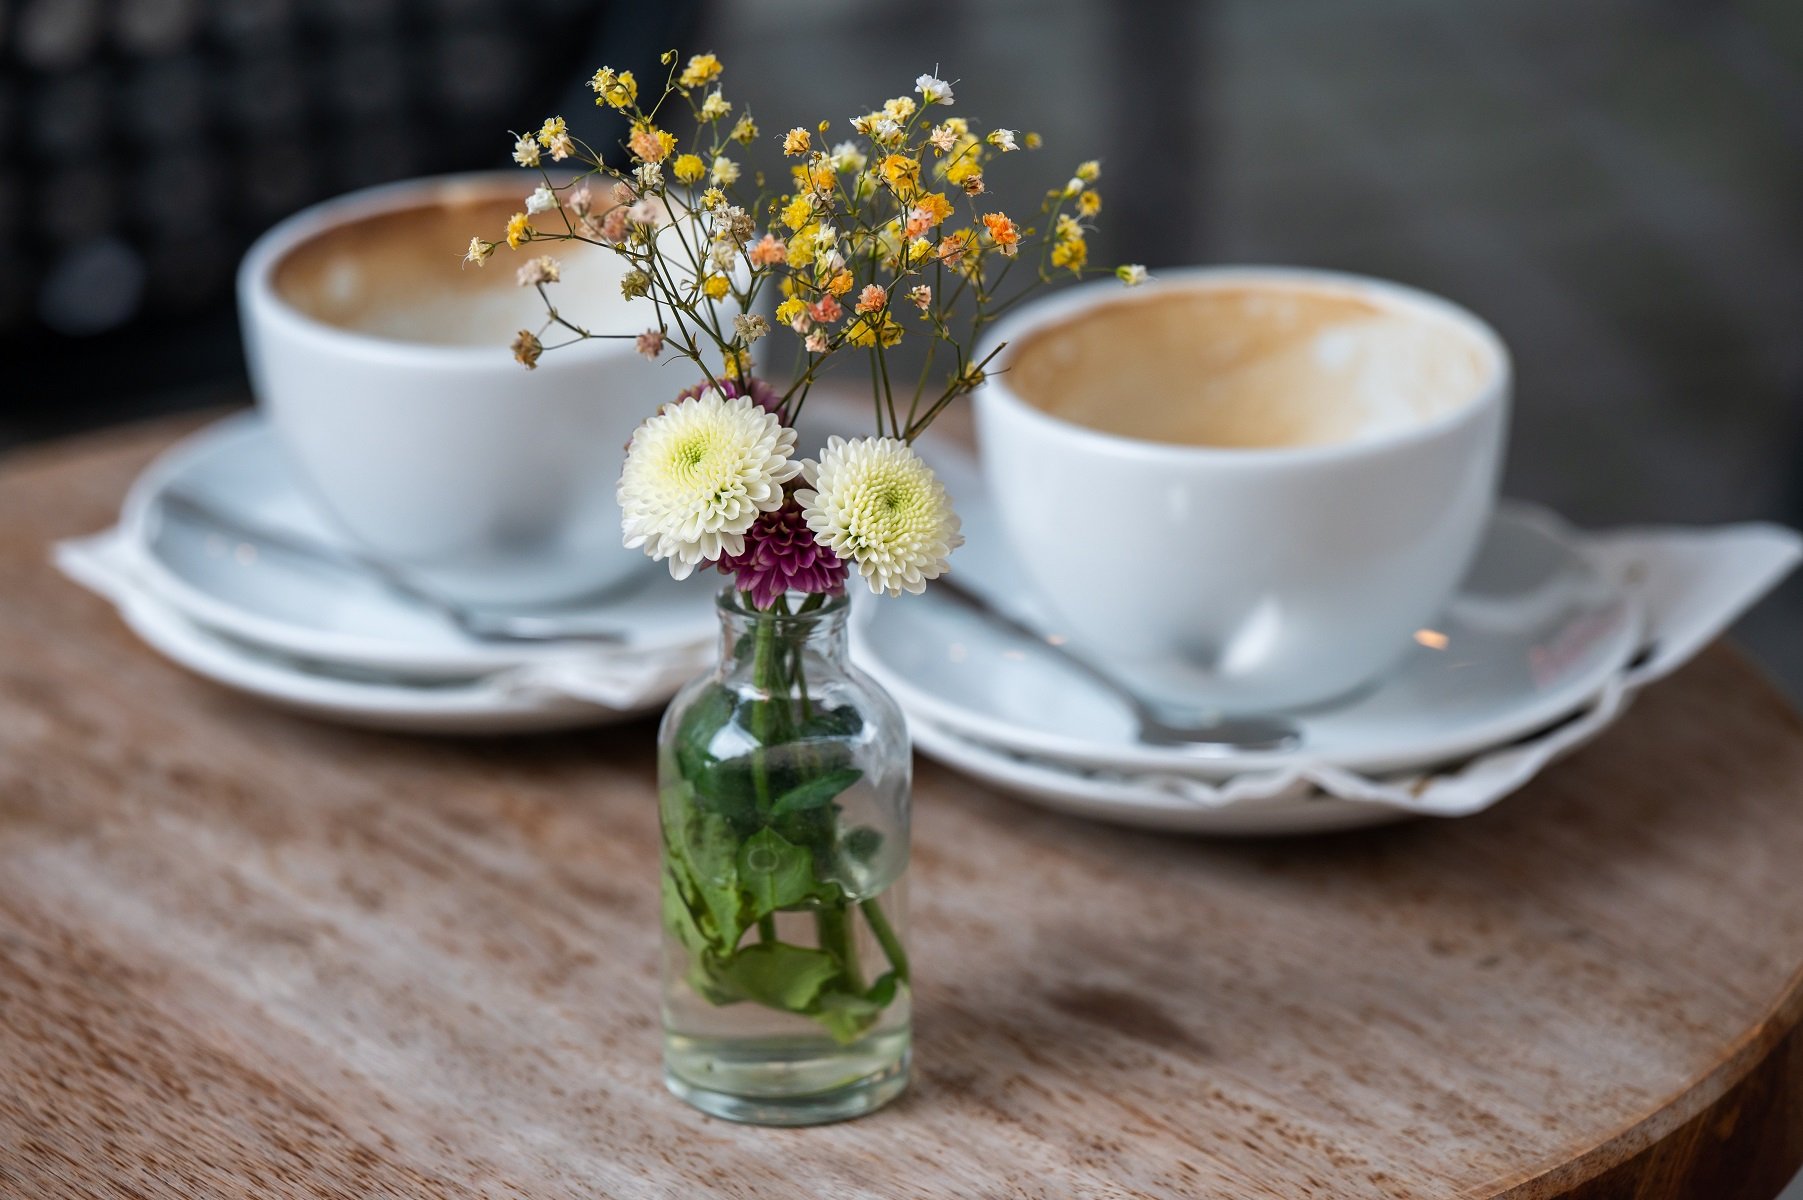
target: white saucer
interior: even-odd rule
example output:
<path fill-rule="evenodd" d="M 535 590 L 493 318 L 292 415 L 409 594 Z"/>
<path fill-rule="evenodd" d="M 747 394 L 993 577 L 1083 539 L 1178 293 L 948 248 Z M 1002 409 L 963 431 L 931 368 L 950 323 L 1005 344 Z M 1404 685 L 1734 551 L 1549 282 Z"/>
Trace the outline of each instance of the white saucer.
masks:
<path fill-rule="evenodd" d="M 943 763 L 984 782 L 1061 813 L 1115 824 L 1179 833 L 1224 836 L 1278 836 L 1336 832 L 1391 823 L 1421 815 L 1381 803 L 1343 799 L 1326 793 L 1306 779 L 1296 779 L 1269 793 L 1260 792 L 1215 805 L 1200 803 L 1163 781 L 1023 758 L 964 738 L 924 720 L 910 720 L 910 732 L 918 749 Z"/>
<path fill-rule="evenodd" d="M 163 656 L 212 681 L 280 707 L 338 723 L 398 731 L 446 734 L 490 734 L 548 731 L 616 723 L 660 708 L 672 693 L 706 667 L 715 652 L 711 642 L 644 656 L 572 647 L 557 659 L 540 659 L 469 678 L 403 679 L 377 671 L 322 663 L 241 642 L 191 621 L 142 585 L 137 575 L 140 560 L 122 529 L 58 543 L 54 559 L 66 575 L 112 602 L 129 628 Z"/>
<path fill-rule="evenodd" d="M 162 455 L 133 485 L 124 507 L 120 526 L 137 557 L 135 573 L 143 587 L 191 622 L 241 643 L 298 659 L 420 679 L 467 679 L 516 665 L 565 656 L 570 648 L 561 645 L 487 644 L 468 638 L 434 613 L 397 596 L 376 580 L 289 557 L 277 550 L 242 544 L 192 519 L 172 516 L 156 502 L 170 488 L 212 503 L 248 523 L 329 547 L 342 546 L 343 537 L 303 495 L 265 422 L 255 413 L 230 417 L 186 439 Z M 632 653 L 662 653 L 713 641 L 717 627 L 712 588 L 680 585 L 647 559 L 646 568 L 625 586 L 597 599 L 591 606 L 630 633 Z"/>
<path fill-rule="evenodd" d="M 668 697 L 661 694 L 645 703 L 627 708 L 608 708 L 550 690 L 517 686 L 504 677 L 491 676 L 436 685 L 409 684 L 328 676 L 209 633 L 148 596 L 121 601 L 119 611 L 126 624 L 154 650 L 200 676 L 282 708 L 336 723 L 389 731 L 449 735 L 484 735 L 555 731 L 617 723 L 662 707 Z"/>
<path fill-rule="evenodd" d="M 1140 742 L 1126 706 L 1047 647 L 998 626 L 929 587 L 924 596 L 862 606 L 853 623 L 860 663 L 888 689 L 917 724 L 956 732 L 958 738 L 1059 765 L 1137 773 L 1159 772 L 1214 780 L 1308 763 L 1370 774 L 1388 773 L 1461 758 L 1553 724 L 1591 702 L 1637 650 L 1640 615 L 1635 603 L 1585 562 L 1564 524 L 1542 510 L 1507 504 L 1496 516 L 1472 573 L 1445 613 L 1388 679 L 1350 701 L 1293 716 L 1302 743 L 1285 752 L 1221 752 L 1205 755 Z M 1050 635 L 1055 631 L 1022 593 L 990 511 L 972 481 L 957 499 L 969 539 L 956 560 L 960 578 Z"/>

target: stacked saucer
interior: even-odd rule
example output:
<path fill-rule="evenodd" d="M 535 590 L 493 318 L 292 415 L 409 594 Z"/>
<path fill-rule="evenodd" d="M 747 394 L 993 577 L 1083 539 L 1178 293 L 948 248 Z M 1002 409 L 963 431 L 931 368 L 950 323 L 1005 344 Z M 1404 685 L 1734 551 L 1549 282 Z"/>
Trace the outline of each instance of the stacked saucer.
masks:
<path fill-rule="evenodd" d="M 854 647 L 862 664 L 906 710 L 917 747 L 961 771 L 1034 802 L 1085 816 L 1159 829 L 1226 834 L 1305 833 L 1383 823 L 1414 813 L 1464 815 L 1492 804 L 1560 755 L 1596 734 L 1621 712 L 1634 689 L 1687 659 L 1789 570 L 1798 555 L 1796 534 L 1764 524 L 1707 531 L 1645 531 L 1600 537 L 1578 533 L 1545 510 L 1507 502 L 1495 514 L 1474 567 L 1456 595 L 1390 674 L 1354 697 L 1284 717 L 1293 736 L 1279 749 L 1214 741 L 1183 746 L 1147 734 L 1133 706 L 1096 676 L 1108 664 L 1075 662 L 1055 619 L 1023 588 L 980 478 L 968 460 L 941 456 L 935 464 L 957 500 L 968 540 L 956 558 L 957 579 L 976 604 L 942 588 L 905 602 L 864 605 L 854 618 Z"/>
<path fill-rule="evenodd" d="M 625 584 L 583 606 L 554 613 L 559 623 L 592 630 L 596 636 L 568 641 L 492 640 L 466 633 L 442 612 L 362 567 L 359 552 L 304 497 L 263 419 L 249 413 L 217 423 L 170 449 L 135 483 L 114 530 L 57 546 L 57 562 L 67 574 L 113 601 L 128 625 L 152 647 L 200 675 L 278 705 L 350 724 L 421 732 L 492 733 L 557 729 L 607 723 L 655 710 L 710 660 L 716 628 L 711 589 L 679 586 L 652 562 Z"/>

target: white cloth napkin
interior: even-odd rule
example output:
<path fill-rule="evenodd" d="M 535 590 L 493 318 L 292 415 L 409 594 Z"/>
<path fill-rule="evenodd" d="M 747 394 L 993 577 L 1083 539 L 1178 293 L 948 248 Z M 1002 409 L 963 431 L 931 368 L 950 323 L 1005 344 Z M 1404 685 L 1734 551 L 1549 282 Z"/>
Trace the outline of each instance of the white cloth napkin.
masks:
<path fill-rule="evenodd" d="M 716 650 L 711 636 L 694 642 L 644 649 L 589 644 L 552 655 L 540 655 L 469 681 L 468 687 L 529 700 L 532 696 L 558 695 L 629 713 L 663 701 L 710 662 Z M 140 564 L 141 549 L 123 530 L 115 528 L 98 534 L 61 541 L 52 548 L 53 561 L 65 575 L 119 607 L 134 603 L 156 604 L 186 619 L 148 582 Z"/>
<path fill-rule="evenodd" d="M 1431 771 L 1372 777 L 1334 766 L 1302 764 L 1269 771 L 1249 772 L 1217 784 L 1175 774 L 1106 771 L 1029 757 L 984 745 L 981 752 L 1009 757 L 1035 769 L 1059 771 L 1160 793 L 1209 807 L 1321 794 L 1347 800 L 1380 804 L 1422 814 L 1452 817 L 1480 812 L 1523 785 L 1548 764 L 1596 735 L 1616 718 L 1640 689 L 1676 670 L 1716 638 L 1803 559 L 1803 535 L 1773 524 L 1752 523 L 1710 528 L 1643 528 L 1579 535 L 1578 549 L 1596 569 L 1634 594 L 1645 620 L 1644 651 L 1610 680 L 1592 704 L 1569 719 L 1537 735 Z"/>

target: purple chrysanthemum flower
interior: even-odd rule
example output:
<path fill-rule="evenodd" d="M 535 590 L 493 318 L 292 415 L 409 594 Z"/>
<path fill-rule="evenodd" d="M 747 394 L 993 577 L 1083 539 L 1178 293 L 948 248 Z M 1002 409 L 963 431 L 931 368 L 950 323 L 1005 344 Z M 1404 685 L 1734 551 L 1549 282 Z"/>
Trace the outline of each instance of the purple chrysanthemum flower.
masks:
<path fill-rule="evenodd" d="M 744 535 L 745 548 L 741 554 L 721 556 L 716 565 L 724 573 L 736 575 L 737 589 L 749 593 L 756 608 L 768 609 L 787 591 L 843 595 L 848 567 L 828 548 L 818 545 L 799 508 L 792 498 L 782 508 L 761 515 Z"/>
<path fill-rule="evenodd" d="M 772 414 L 781 416 L 781 397 L 774 387 L 762 379 L 753 377 L 748 388 L 741 386 L 735 379 L 728 377 L 720 381 L 720 392 L 727 400 L 747 394 L 759 407 Z M 699 396 L 711 386 L 703 382 L 681 392 L 676 398 L 678 402 Z"/>

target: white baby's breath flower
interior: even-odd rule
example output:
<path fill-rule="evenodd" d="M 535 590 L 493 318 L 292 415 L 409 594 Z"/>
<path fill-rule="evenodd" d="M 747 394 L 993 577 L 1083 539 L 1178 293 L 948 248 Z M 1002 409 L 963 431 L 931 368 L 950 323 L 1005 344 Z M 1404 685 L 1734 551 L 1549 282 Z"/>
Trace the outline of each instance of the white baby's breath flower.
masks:
<path fill-rule="evenodd" d="M 718 156 L 713 161 L 710 174 L 710 181 L 717 186 L 728 186 L 736 182 L 740 176 L 740 167 L 736 162 L 726 156 Z"/>
<path fill-rule="evenodd" d="M 831 152 L 832 163 L 836 171 L 860 171 L 868 164 L 868 158 L 854 141 L 844 141 L 834 146 Z"/>
<path fill-rule="evenodd" d="M 738 314 L 733 319 L 735 332 L 749 344 L 760 339 L 769 333 L 771 327 L 763 316 L 755 314 Z"/>
<path fill-rule="evenodd" d="M 478 237 L 472 237 L 463 260 L 481 266 L 492 254 L 495 248 L 494 243 L 486 242 Z"/>
<path fill-rule="evenodd" d="M 731 103 L 725 99 L 719 90 L 715 90 L 707 95 L 700 107 L 701 117 L 705 120 L 715 120 L 726 116 L 731 110 Z"/>
<path fill-rule="evenodd" d="M 640 191 L 654 191 L 663 185 L 662 163 L 647 161 L 638 164 L 633 171 L 634 180 Z"/>
<path fill-rule="evenodd" d="M 515 143 L 512 157 L 516 163 L 523 167 L 534 167 L 538 165 L 540 160 L 540 148 L 534 139 L 528 136 L 519 138 Z"/>
<path fill-rule="evenodd" d="M 921 74 L 916 81 L 916 89 L 922 97 L 924 103 L 930 104 L 937 103 L 949 104 L 953 102 L 953 92 L 950 85 L 930 74 Z"/>
<path fill-rule="evenodd" d="M 635 201 L 624 210 L 623 217 L 629 224 L 655 228 L 662 224 L 668 211 L 656 197 L 645 196 Z"/>
<path fill-rule="evenodd" d="M 548 186 L 540 185 L 525 199 L 525 208 L 528 214 L 537 214 L 553 210 L 559 206 L 556 196 Z"/>
<path fill-rule="evenodd" d="M 818 461 L 804 464 L 803 477 L 811 487 L 795 492 L 807 523 L 819 544 L 831 548 L 842 560 L 853 562 L 873 593 L 917 593 L 946 570 L 948 555 L 963 542 L 959 521 L 941 482 L 908 444 L 894 438 L 831 438 Z"/>
<path fill-rule="evenodd" d="M 560 277 L 560 265 L 555 258 L 546 255 L 531 259 L 517 269 L 516 276 L 519 286 L 526 287 L 558 282 Z"/>
<path fill-rule="evenodd" d="M 635 430 L 617 490 L 625 546 L 644 549 L 654 560 L 667 560 L 673 578 L 685 579 L 697 564 L 744 552 L 744 534 L 762 513 L 777 510 L 784 502 L 784 484 L 798 475 L 802 465 L 792 459 L 796 434 L 746 396 L 728 400 L 711 388 L 697 397 L 669 405 Z"/>
<path fill-rule="evenodd" d="M 996 146 L 1004 153 L 1017 150 L 1016 134 L 1013 130 L 1001 128 L 992 131 L 986 136 L 986 140 L 992 145 Z"/>
<path fill-rule="evenodd" d="M 1141 264 L 1122 264 L 1116 268 L 1115 274 L 1128 287 L 1138 286 L 1147 282 L 1149 276 L 1147 268 Z"/>

